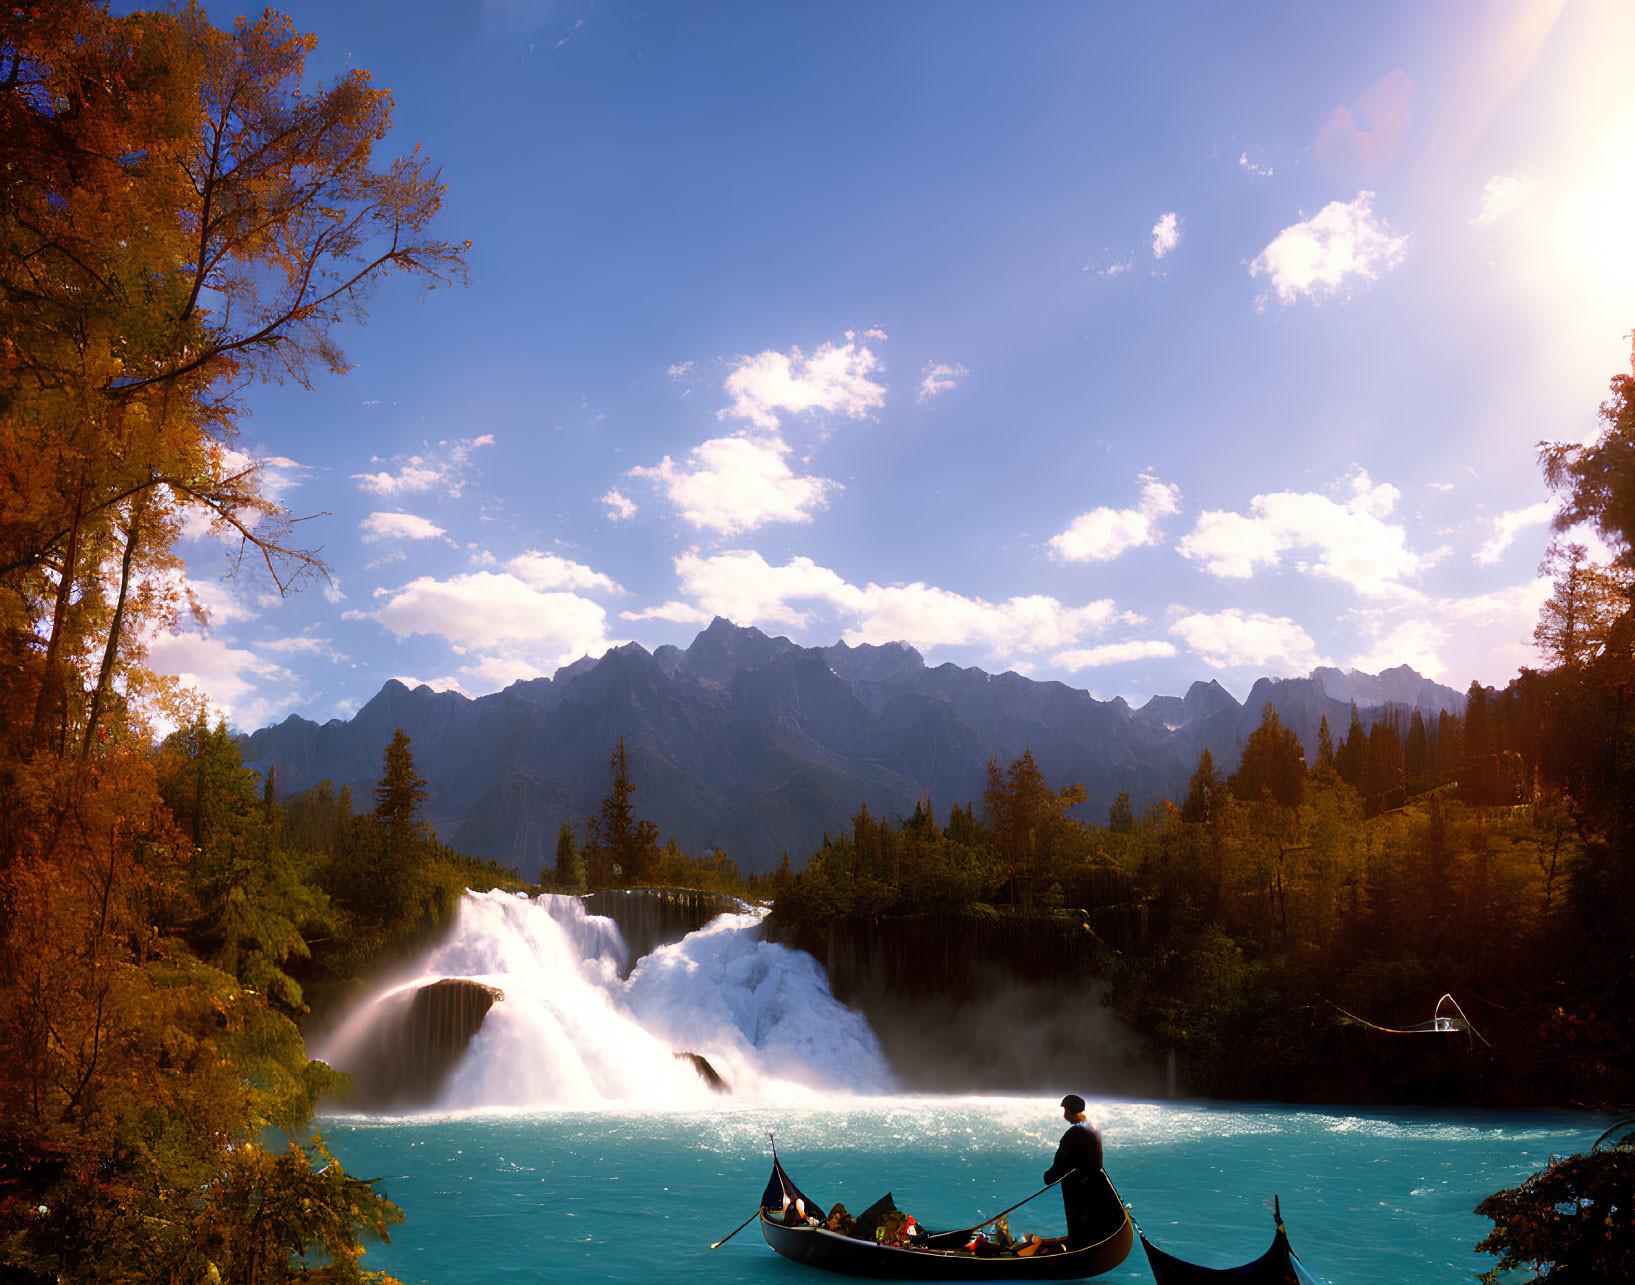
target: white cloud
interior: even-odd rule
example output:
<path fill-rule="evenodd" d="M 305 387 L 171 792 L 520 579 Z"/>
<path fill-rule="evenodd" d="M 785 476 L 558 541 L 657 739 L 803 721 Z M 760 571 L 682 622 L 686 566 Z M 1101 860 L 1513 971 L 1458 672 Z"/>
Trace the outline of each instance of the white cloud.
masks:
<path fill-rule="evenodd" d="M 1512 624 L 1525 628 L 1529 637 L 1540 608 L 1553 592 L 1552 582 L 1547 578 L 1536 578 L 1511 588 L 1462 598 L 1443 599 L 1433 604 L 1433 613 L 1476 627 Z"/>
<path fill-rule="evenodd" d="M 1172 211 L 1162 214 L 1151 230 L 1153 255 L 1155 259 L 1162 259 L 1177 246 L 1180 236 L 1180 219 L 1178 214 Z"/>
<path fill-rule="evenodd" d="M 1371 597 L 1413 594 L 1399 581 L 1429 566 L 1435 558 L 1416 554 L 1407 548 L 1405 528 L 1385 522 L 1401 493 L 1388 483 L 1374 485 L 1365 471 L 1359 470 L 1351 476 L 1349 497 L 1343 504 L 1316 493 L 1281 492 L 1254 496 L 1249 516 L 1226 511 L 1204 511 L 1191 532 L 1177 544 L 1177 551 L 1220 578 L 1248 578 L 1260 565 L 1275 566 L 1289 549 L 1312 549 L 1318 554 L 1314 562 L 1296 562 L 1298 569 L 1348 584 L 1358 593 Z"/>
<path fill-rule="evenodd" d="M 725 389 L 734 399 L 731 406 L 718 412 L 719 418 L 738 417 L 768 432 L 780 426 L 779 412 L 799 414 L 818 412 L 836 413 L 859 420 L 883 405 L 886 389 L 869 378 L 882 364 L 871 350 L 849 337 L 843 345 L 823 344 L 809 358 L 796 346 L 787 354 L 771 350 L 737 359 L 735 368 L 725 381 Z"/>
<path fill-rule="evenodd" d="M 1106 644 L 1061 652 L 1051 657 L 1051 663 L 1070 671 L 1155 658 L 1170 658 L 1176 654 L 1176 646 L 1164 640 L 1137 640 L 1127 642 Z"/>
<path fill-rule="evenodd" d="M 1537 578 L 1505 589 L 1463 597 L 1430 598 L 1404 607 L 1360 609 L 1347 615 L 1346 624 L 1352 634 L 1367 640 L 1349 664 L 1371 672 L 1406 663 L 1427 676 L 1461 687 L 1473 676 L 1502 683 L 1522 665 L 1535 663 L 1531 637 L 1539 609 L 1553 590 L 1548 578 Z"/>
<path fill-rule="evenodd" d="M 293 654 L 317 656 L 339 663 L 344 663 L 349 658 L 334 647 L 331 639 L 307 635 L 259 640 L 254 645 L 260 650 L 283 654 Z"/>
<path fill-rule="evenodd" d="M 736 549 L 709 557 L 691 551 L 676 558 L 674 564 L 683 592 L 693 598 L 693 604 L 671 602 L 645 611 L 620 613 L 626 620 L 657 619 L 706 624 L 718 614 L 742 625 L 762 623 L 799 627 L 809 622 L 810 614 L 791 605 L 796 602 L 822 602 L 855 612 L 862 609 L 865 596 L 836 573 L 804 557 L 795 557 L 781 567 L 770 566 L 758 552 Z"/>
<path fill-rule="evenodd" d="M 1271 530 L 1260 521 L 1232 511 L 1206 510 L 1200 514 L 1192 531 L 1177 544 L 1177 551 L 1187 558 L 1202 562 L 1210 573 L 1221 578 L 1250 578 L 1259 565 L 1275 566 L 1279 560 L 1283 544 L 1279 534 Z"/>
<path fill-rule="evenodd" d="M 1291 619 L 1230 609 L 1212 614 L 1190 613 L 1175 621 L 1169 629 L 1208 664 L 1216 668 L 1254 668 L 1262 671 L 1275 670 L 1284 675 L 1304 674 L 1322 663 L 1312 638 Z"/>
<path fill-rule="evenodd" d="M 158 598 L 173 605 L 180 620 L 192 620 L 202 631 L 217 626 L 253 621 L 259 617 L 264 609 L 280 601 L 277 593 L 253 591 L 241 578 L 225 576 L 195 578 L 187 574 L 185 568 L 178 567 L 158 572 L 148 579 Z"/>
<path fill-rule="evenodd" d="M 606 613 L 600 605 L 574 593 L 541 591 L 514 574 L 481 571 L 456 575 L 444 581 L 424 576 L 384 595 L 385 603 L 369 615 L 399 637 L 423 635 L 445 638 L 457 655 L 470 658 L 459 672 L 488 686 L 546 673 L 585 654 L 599 654 L 609 647 Z"/>
<path fill-rule="evenodd" d="M 1512 174 L 1493 176 L 1484 187 L 1482 208 L 1479 214 L 1469 221 L 1478 226 L 1490 226 L 1526 203 L 1537 192 L 1538 182 L 1531 177 L 1531 171 L 1523 171 Z"/>
<path fill-rule="evenodd" d="M 493 444 L 493 435 L 485 434 L 471 439 L 447 439 L 421 454 L 394 457 L 389 462 L 376 459 L 370 462 L 394 464 L 396 469 L 351 475 L 361 491 L 389 498 L 421 493 L 440 488 L 451 498 L 459 498 L 471 476 L 470 456 L 475 449 Z"/>
<path fill-rule="evenodd" d="M 727 535 L 750 531 L 771 522 L 810 523 L 814 511 L 825 507 L 827 493 L 838 484 L 824 478 L 794 474 L 786 460 L 791 448 L 775 434 L 762 438 L 733 437 L 710 439 L 692 450 L 687 463 L 679 466 L 667 455 L 658 466 L 632 468 L 630 475 L 655 479 L 686 522 Z"/>
<path fill-rule="evenodd" d="M 1273 176 L 1274 172 L 1270 166 L 1264 166 L 1248 158 L 1247 152 L 1242 152 L 1239 157 L 1238 165 L 1248 172 L 1257 176 L 1268 177 Z"/>
<path fill-rule="evenodd" d="M 1426 619 L 1405 620 L 1382 637 L 1376 638 L 1368 649 L 1358 654 L 1349 662 L 1350 667 L 1369 673 L 1375 673 L 1404 664 L 1409 665 L 1425 677 L 1437 679 L 1447 670 L 1439 651 L 1448 638 L 1447 631 Z"/>
<path fill-rule="evenodd" d="M 954 388 L 956 380 L 970 374 L 962 364 L 948 364 L 929 361 L 922 368 L 922 376 L 916 395 L 916 403 L 922 403 L 934 397 L 940 393 Z"/>
<path fill-rule="evenodd" d="M 973 646 L 1000 658 L 1065 650 L 1114 623 L 1131 621 L 1107 599 L 1072 607 L 1046 595 L 1029 595 L 993 602 L 921 583 L 858 586 L 807 558 L 797 556 L 782 566 L 772 566 L 757 551 L 737 550 L 707 557 L 692 551 L 674 560 L 682 592 L 689 599 L 622 614 L 626 620 L 661 619 L 682 623 L 704 623 L 719 614 L 740 624 L 767 624 L 799 628 L 811 624 L 819 607 L 851 623 L 842 636 L 851 644 L 902 641 L 920 647 Z"/>
<path fill-rule="evenodd" d="M 459 679 L 451 675 L 447 675 L 426 679 L 406 674 L 392 675 L 392 679 L 413 690 L 423 686 L 436 691 L 452 691 L 464 695 L 471 695 L 465 689 Z"/>
<path fill-rule="evenodd" d="M 1371 281 L 1403 261 L 1408 237 L 1392 237 L 1384 220 L 1376 218 L 1371 208 L 1374 192 L 1361 190 L 1351 203 L 1331 202 L 1310 220 L 1284 228 L 1250 265 L 1251 276 L 1265 275 L 1281 303 L 1291 304 L 1303 296 L 1315 300 L 1332 296 L 1356 280 Z"/>
<path fill-rule="evenodd" d="M 864 591 L 866 610 L 862 619 L 842 636 L 850 644 L 904 641 L 924 649 L 940 646 L 979 646 L 998 658 L 1069 648 L 1087 633 L 1097 633 L 1118 617 L 1113 602 L 1102 599 L 1074 608 L 1046 595 L 1017 596 L 995 603 L 917 582 L 883 587 L 869 584 Z"/>
<path fill-rule="evenodd" d="M 358 523 L 364 543 L 373 543 L 390 539 L 420 540 L 436 538 L 445 535 L 445 529 L 424 518 L 405 512 L 383 512 L 378 511 L 370 514 Z"/>
<path fill-rule="evenodd" d="M 1473 555 L 1476 562 L 1482 565 L 1496 564 L 1520 531 L 1532 526 L 1548 523 L 1554 515 L 1555 507 L 1551 502 L 1543 501 L 1519 510 L 1502 513 L 1492 520 L 1494 532 L 1491 538 Z"/>
<path fill-rule="evenodd" d="M 666 372 L 671 383 L 680 385 L 679 398 L 686 401 L 691 395 L 695 387 L 702 381 L 694 361 L 689 360 L 669 365 Z"/>
<path fill-rule="evenodd" d="M 629 519 L 639 511 L 636 503 L 617 489 L 612 488 L 599 498 L 597 502 L 606 506 L 608 520 L 616 522 Z"/>
<path fill-rule="evenodd" d="M 509 560 L 507 569 L 531 588 L 542 591 L 565 589 L 574 590 L 602 590 L 615 593 L 622 593 L 620 586 L 609 577 L 584 565 L 556 555 L 531 550 Z"/>
<path fill-rule="evenodd" d="M 1141 474 L 1137 480 L 1142 484 L 1141 500 L 1136 508 L 1117 510 L 1102 506 L 1080 515 L 1064 530 L 1048 540 L 1050 555 L 1059 562 L 1110 561 L 1131 548 L 1155 544 L 1162 538 L 1156 524 L 1158 519 L 1179 512 L 1180 490 L 1175 485 L 1162 483 L 1152 474 Z"/>
<path fill-rule="evenodd" d="M 274 712 L 299 700 L 299 677 L 286 668 L 251 651 L 219 638 L 189 632 L 155 634 L 148 643 L 147 665 L 156 673 L 176 676 L 183 686 L 194 688 L 207 698 L 212 708 L 239 728 L 251 729 L 267 721 Z M 271 684 L 276 698 L 262 693 L 261 683 Z"/>

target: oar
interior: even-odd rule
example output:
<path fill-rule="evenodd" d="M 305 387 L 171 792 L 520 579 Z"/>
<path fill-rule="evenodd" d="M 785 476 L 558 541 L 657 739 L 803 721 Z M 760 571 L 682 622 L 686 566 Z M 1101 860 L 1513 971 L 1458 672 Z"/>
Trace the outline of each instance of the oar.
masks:
<path fill-rule="evenodd" d="M 759 1209 L 747 1219 L 742 1224 L 726 1237 L 708 1247 L 713 1251 L 729 1241 L 746 1227 L 760 1214 L 761 1210 Z"/>
<path fill-rule="evenodd" d="M 758 1207 L 757 1211 L 747 1219 L 737 1228 L 727 1236 L 708 1247 L 713 1251 L 734 1237 L 752 1222 L 762 1210 Z M 775 1139 L 775 1135 L 769 1132 L 769 1139 L 772 1144 L 775 1167 L 779 1168 L 777 1158 Z M 785 1198 L 787 1206 L 787 1194 Z"/>
<path fill-rule="evenodd" d="M 984 1221 L 962 1230 L 961 1234 L 965 1232 L 974 1232 L 993 1223 L 1029 1202 L 1058 1184 L 1077 1171 L 1076 1168 L 1065 1173 L 1059 1178 L 1041 1188 L 1022 1200 Z M 940 1236 L 956 1234 L 957 1233 L 936 1233 Z"/>

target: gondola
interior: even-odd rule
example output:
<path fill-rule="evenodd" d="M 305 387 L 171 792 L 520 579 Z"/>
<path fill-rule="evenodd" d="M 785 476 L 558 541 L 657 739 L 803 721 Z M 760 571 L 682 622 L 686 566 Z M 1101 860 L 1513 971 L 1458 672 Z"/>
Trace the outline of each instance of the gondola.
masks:
<path fill-rule="evenodd" d="M 827 1220 L 826 1212 L 795 1186 L 774 1155 L 772 1174 L 763 1196 L 759 1218 L 764 1241 L 780 1255 L 816 1268 L 852 1276 L 899 1280 L 946 1281 L 1055 1281 L 1084 1279 L 1106 1273 L 1124 1261 L 1134 1244 L 1134 1227 L 1110 1182 L 1106 1180 L 1109 1205 L 1116 1204 L 1122 1216 L 1119 1225 L 1098 1242 L 1076 1250 L 1026 1257 L 979 1257 L 961 1247 L 978 1229 L 927 1235 L 925 1247 L 888 1246 L 839 1234 L 824 1227 L 785 1222 L 787 1209 L 803 1210 L 820 1224 Z"/>
<path fill-rule="evenodd" d="M 1140 1238 L 1157 1285 L 1320 1285 L 1316 1277 L 1306 1270 L 1289 1245 L 1278 1202 L 1274 1195 L 1275 1236 L 1271 1247 L 1257 1259 L 1245 1264 L 1224 1268 L 1211 1268 L 1192 1264 L 1158 1249 L 1141 1233 Z"/>

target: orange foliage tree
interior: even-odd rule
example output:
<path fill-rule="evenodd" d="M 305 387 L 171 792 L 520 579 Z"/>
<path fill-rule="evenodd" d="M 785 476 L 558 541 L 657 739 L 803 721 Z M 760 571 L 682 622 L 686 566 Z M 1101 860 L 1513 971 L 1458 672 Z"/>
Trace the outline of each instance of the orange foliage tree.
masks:
<path fill-rule="evenodd" d="M 0 1025 L 9 1035 L 0 1064 L 0 1274 L 19 1279 L 283 1279 L 303 1248 L 329 1257 L 329 1279 L 361 1279 L 354 1239 L 396 1218 L 381 1196 L 350 1181 L 302 1177 L 312 1153 L 300 1147 L 263 1164 L 255 1145 L 266 1125 L 300 1131 L 327 1077 L 301 1050 L 298 991 L 267 985 L 322 902 L 297 876 L 239 875 L 266 835 L 249 822 L 205 837 L 172 821 L 150 719 L 192 723 L 166 682 L 143 668 L 144 643 L 190 605 L 174 541 L 189 514 L 204 516 L 285 591 L 324 568 L 316 550 L 297 544 L 293 517 L 264 493 L 255 462 L 237 449 L 236 427 L 250 383 L 346 369 L 334 333 L 385 275 L 402 271 L 428 288 L 462 279 L 464 248 L 431 233 L 445 187 L 418 150 L 379 165 L 374 153 L 389 131 L 393 100 L 358 70 L 317 88 L 302 83 L 312 39 L 276 13 L 220 31 L 198 7 L 117 17 L 88 0 L 40 0 L 0 12 L 0 19 L 0 615 Z M 288 1193 L 285 1230 L 269 1242 L 264 1202 Z"/>

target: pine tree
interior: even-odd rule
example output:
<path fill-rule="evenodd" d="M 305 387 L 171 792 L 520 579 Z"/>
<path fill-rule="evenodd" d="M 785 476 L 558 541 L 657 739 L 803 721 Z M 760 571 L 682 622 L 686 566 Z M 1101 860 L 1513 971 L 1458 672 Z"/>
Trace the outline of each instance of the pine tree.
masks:
<path fill-rule="evenodd" d="M 1363 789 L 1367 758 L 1367 734 L 1361 723 L 1356 707 L 1353 702 L 1350 712 L 1350 721 L 1345 739 L 1335 754 L 1335 767 L 1343 780 L 1359 792 Z"/>
<path fill-rule="evenodd" d="M 1493 747 L 1486 689 L 1474 678 L 1467 692 L 1463 742 L 1463 753 L 1460 768 L 1460 793 L 1463 800 L 1471 804 L 1480 805 L 1492 802 L 1494 778 Z"/>
<path fill-rule="evenodd" d="M 1412 712 L 1404 753 L 1404 765 L 1407 778 L 1410 783 L 1420 779 L 1432 769 L 1433 759 L 1424 720 L 1420 710 L 1416 707 Z"/>
<path fill-rule="evenodd" d="M 385 831 L 388 844 L 402 846 L 413 834 L 420 807 L 427 797 L 426 781 L 416 773 L 410 748 L 412 740 L 398 728 L 384 754 L 384 772 L 374 790 L 376 805 L 372 815 Z"/>
<path fill-rule="evenodd" d="M 1298 808 L 1304 797 L 1306 771 L 1303 748 L 1293 732 L 1283 727 L 1273 705 L 1269 701 L 1264 705 L 1262 722 L 1246 743 L 1238 770 L 1229 781 L 1238 800 L 1250 803 L 1258 802 L 1268 797 L 1284 808 Z"/>
<path fill-rule="evenodd" d="M 571 825 L 565 820 L 560 828 L 556 846 L 554 866 L 554 882 L 557 890 L 567 893 L 582 892 L 586 885 L 585 868 L 576 845 Z"/>

